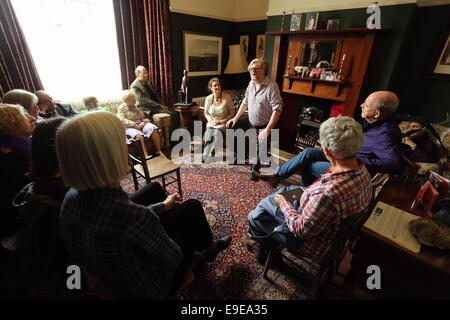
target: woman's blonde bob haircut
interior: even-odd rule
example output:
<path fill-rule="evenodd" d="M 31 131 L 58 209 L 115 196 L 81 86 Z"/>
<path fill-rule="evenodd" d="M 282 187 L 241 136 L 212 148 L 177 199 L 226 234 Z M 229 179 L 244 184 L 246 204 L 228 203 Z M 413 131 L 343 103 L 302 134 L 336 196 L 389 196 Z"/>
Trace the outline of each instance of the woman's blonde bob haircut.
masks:
<path fill-rule="evenodd" d="M 65 183 L 69 186 L 77 190 L 83 190 L 103 188 L 119 182 L 128 173 L 127 150 L 124 126 L 117 116 L 107 111 L 92 111 L 72 118 L 63 123 L 57 132 L 56 139 L 57 151 L 61 172 Z"/>
<path fill-rule="evenodd" d="M 362 126 L 351 117 L 343 116 L 334 118 L 330 118 L 321 124 L 319 131 L 320 141 L 322 147 L 330 151 L 333 157 L 338 160 L 354 158 L 362 145 L 364 140 Z"/>
<path fill-rule="evenodd" d="M 0 135 L 15 137 L 20 134 L 23 129 L 25 125 L 25 121 L 27 120 L 28 114 L 23 107 L 19 105 L 5 104 L 0 104 Z"/>

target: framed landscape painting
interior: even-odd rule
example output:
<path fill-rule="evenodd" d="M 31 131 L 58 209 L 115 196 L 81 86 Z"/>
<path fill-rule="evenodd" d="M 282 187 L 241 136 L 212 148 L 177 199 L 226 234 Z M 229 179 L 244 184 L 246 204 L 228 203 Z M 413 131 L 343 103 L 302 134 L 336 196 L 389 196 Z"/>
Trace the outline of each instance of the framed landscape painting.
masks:
<path fill-rule="evenodd" d="M 450 25 L 445 32 L 441 34 L 440 40 L 436 49 L 435 58 L 434 56 L 433 63 L 431 73 L 431 77 L 433 78 L 445 80 L 450 80 Z"/>
<path fill-rule="evenodd" d="M 212 35 L 202 34 L 185 31 L 183 32 L 184 42 L 184 69 L 188 71 L 190 76 L 200 76 L 221 74 L 222 60 L 222 37 Z"/>

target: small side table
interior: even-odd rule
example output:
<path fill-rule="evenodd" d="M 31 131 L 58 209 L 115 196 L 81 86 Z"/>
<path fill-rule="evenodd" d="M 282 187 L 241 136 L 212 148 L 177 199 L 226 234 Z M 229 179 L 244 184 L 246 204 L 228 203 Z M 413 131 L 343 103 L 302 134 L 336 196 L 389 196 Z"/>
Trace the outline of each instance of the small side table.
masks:
<path fill-rule="evenodd" d="M 194 106 L 186 107 L 179 107 L 175 106 L 174 109 L 180 113 L 183 123 L 184 128 L 190 131 L 191 131 L 193 124 L 193 112 L 197 112 L 199 109 L 198 105 L 192 105 Z"/>

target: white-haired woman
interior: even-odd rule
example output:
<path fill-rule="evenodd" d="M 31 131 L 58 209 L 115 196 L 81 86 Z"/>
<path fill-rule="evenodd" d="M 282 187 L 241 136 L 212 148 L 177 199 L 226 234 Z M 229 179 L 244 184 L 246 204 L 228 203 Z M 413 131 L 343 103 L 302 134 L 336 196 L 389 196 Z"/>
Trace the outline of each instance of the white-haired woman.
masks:
<path fill-rule="evenodd" d="M 41 117 L 39 117 L 39 107 L 37 106 L 38 98 L 35 94 L 25 90 L 21 89 L 14 89 L 9 91 L 5 94 L 3 98 L 3 102 L 7 104 L 16 104 L 20 105 L 25 108 L 28 114 L 36 120 L 41 120 Z"/>
<path fill-rule="evenodd" d="M 178 195 L 167 196 L 157 183 L 148 184 L 131 197 L 120 188 L 120 180 L 128 173 L 127 151 L 125 140 L 125 131 L 121 122 L 114 114 L 102 111 L 93 111 L 66 121 L 58 130 L 56 141 L 61 172 L 65 183 L 71 187 L 64 200 L 60 215 L 60 227 L 61 235 L 69 251 L 82 265 L 102 279 L 116 298 L 124 298 L 165 299 L 176 288 L 194 257 L 194 252 L 203 251 L 207 261 L 211 261 L 231 243 L 231 237 L 214 240 L 202 207 L 199 201 L 191 199 L 181 203 Z M 152 204 L 159 196 L 160 202 Z"/>
<path fill-rule="evenodd" d="M 323 258 L 336 234 L 339 225 L 348 217 L 364 211 L 367 207 L 372 197 L 372 189 L 371 178 L 362 161 L 355 157 L 363 142 L 364 137 L 361 125 L 352 118 L 347 117 L 330 118 L 321 125 L 319 130 L 320 142 L 326 157 L 332 165 L 325 174 L 304 190 L 299 202 L 294 206 L 278 193 L 300 187 L 294 186 L 283 188 L 262 200 L 248 216 L 250 238 L 244 240 L 247 249 L 255 254 L 256 258 L 261 262 L 265 261 L 267 248 L 271 244 L 269 239 L 273 239 L 278 243 L 316 262 L 320 262 Z"/>
<path fill-rule="evenodd" d="M 31 167 L 31 136 L 35 127 L 34 118 L 28 114 L 22 106 L 18 105 L 0 104 L 0 202 L 1 211 L 0 216 L 0 239 L 16 231 L 20 224 L 16 220 L 17 212 L 12 205 L 12 200 L 15 195 L 25 185 L 30 182 L 29 174 Z"/>
<path fill-rule="evenodd" d="M 157 130 L 157 126 L 151 123 L 150 119 L 146 118 L 144 113 L 136 104 L 136 95 L 130 90 L 124 90 L 122 94 L 122 99 L 123 103 L 119 106 L 117 115 L 126 128 L 126 133 L 127 135 L 140 141 L 143 151 L 145 157 L 148 157 L 148 152 L 144 138 L 150 137 L 155 149 L 154 155 L 159 156 L 161 151 L 161 146 L 159 134 Z"/>

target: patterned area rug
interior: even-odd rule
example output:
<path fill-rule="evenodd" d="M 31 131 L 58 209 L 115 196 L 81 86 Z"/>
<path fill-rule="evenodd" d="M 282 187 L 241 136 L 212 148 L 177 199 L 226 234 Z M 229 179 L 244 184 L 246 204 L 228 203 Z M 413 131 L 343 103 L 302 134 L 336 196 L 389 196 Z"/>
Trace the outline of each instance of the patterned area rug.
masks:
<path fill-rule="evenodd" d="M 219 238 L 231 234 L 233 238 L 230 247 L 219 255 L 213 263 L 207 265 L 200 275 L 196 275 L 195 280 L 186 290 L 179 295 L 178 299 L 227 299 L 270 300 L 303 299 L 304 295 L 298 285 L 298 279 L 294 279 L 289 267 L 285 270 L 271 269 L 269 275 L 271 283 L 262 277 L 263 268 L 246 249 L 242 241 L 247 233 L 248 226 L 247 215 L 258 203 L 261 199 L 274 192 L 273 188 L 263 181 L 255 182 L 250 181 L 249 176 L 250 171 L 248 166 L 243 166 L 220 164 L 186 164 L 186 157 L 177 160 L 182 165 L 181 172 L 183 195 L 184 200 L 191 198 L 201 201 L 215 238 Z M 131 193 L 134 189 L 130 178 L 122 181 L 123 188 Z M 287 183 L 295 180 L 300 178 L 293 176 Z"/>

